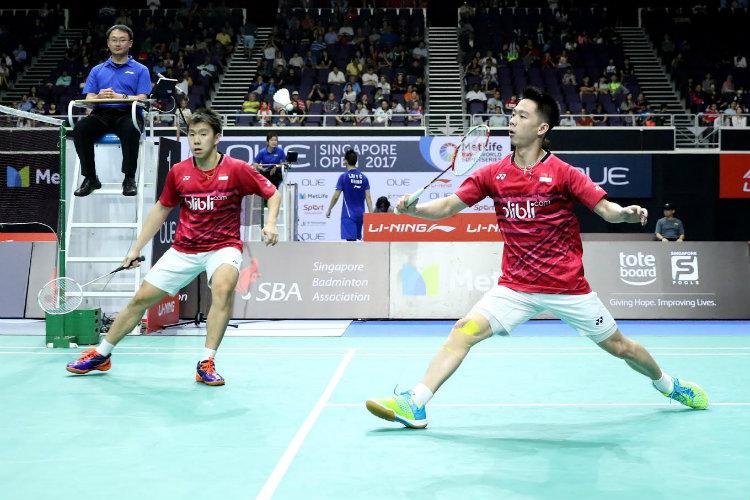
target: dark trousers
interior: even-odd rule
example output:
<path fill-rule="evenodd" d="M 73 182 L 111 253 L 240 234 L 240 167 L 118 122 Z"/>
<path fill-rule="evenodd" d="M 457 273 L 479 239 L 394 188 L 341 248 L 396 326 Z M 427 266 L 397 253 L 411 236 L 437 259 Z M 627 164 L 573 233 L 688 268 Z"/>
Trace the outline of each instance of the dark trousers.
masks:
<path fill-rule="evenodd" d="M 101 106 L 94 109 L 91 114 L 77 122 L 74 129 L 74 144 L 81 163 L 81 174 L 86 177 L 92 177 L 96 176 L 95 165 L 94 145 L 104 134 L 113 133 L 119 137 L 121 143 L 122 157 L 122 172 L 127 177 L 134 177 L 137 169 L 137 160 L 141 133 L 133 127 L 131 116 L 131 108 L 106 108 Z M 141 128 L 143 127 L 143 118 L 139 116 L 138 121 Z"/>

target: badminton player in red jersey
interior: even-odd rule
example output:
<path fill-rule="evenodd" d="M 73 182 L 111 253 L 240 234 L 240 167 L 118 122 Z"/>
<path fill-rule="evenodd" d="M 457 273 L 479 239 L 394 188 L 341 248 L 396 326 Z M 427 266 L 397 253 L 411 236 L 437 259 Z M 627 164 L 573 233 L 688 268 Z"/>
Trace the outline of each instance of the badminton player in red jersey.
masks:
<path fill-rule="evenodd" d="M 242 259 L 242 242 L 240 238 L 240 209 L 243 196 L 256 194 L 268 199 L 269 214 L 261 235 L 267 245 L 275 245 L 278 240 L 276 221 L 280 204 L 280 196 L 272 184 L 247 163 L 219 153 L 217 149 L 222 133 L 220 116 L 211 110 L 198 110 L 189 120 L 188 142 L 193 156 L 174 165 L 168 173 L 164 188 L 157 202 L 148 214 L 141 232 L 123 261 L 123 266 L 133 267 L 140 264 L 135 260 L 162 225 L 173 207 L 180 205 L 180 214 L 174 244 L 147 273 L 141 286 L 125 309 L 118 314 L 105 338 L 96 348 L 84 352 L 78 360 L 68 363 L 67 370 L 79 374 L 95 370 L 105 371 L 111 368 L 111 353 L 115 345 L 139 323 L 145 311 L 168 295 L 174 295 L 200 273 L 206 270 L 212 295 L 212 303 L 207 317 L 205 351 L 197 366 L 196 381 L 211 385 L 224 385 L 224 380 L 215 370 L 214 357 L 224 335 L 231 314 L 234 292 Z"/>
<path fill-rule="evenodd" d="M 379 400 L 367 400 L 366 407 L 376 416 L 411 427 L 425 427 L 427 423 L 425 405 L 462 362 L 472 346 L 494 334 L 507 335 L 517 326 L 543 311 L 550 311 L 610 354 L 622 359 L 634 370 L 648 377 L 659 392 L 689 407 L 702 409 L 708 406 L 708 395 L 696 384 L 670 376 L 662 370 L 645 348 L 622 334 L 612 316 L 590 287 L 584 275 L 579 224 L 572 210 L 576 202 L 580 202 L 610 223 L 647 223 L 647 210 L 637 205 L 623 207 L 606 199 L 606 192 L 579 170 L 564 162 L 544 148 L 546 135 L 559 121 L 559 108 L 552 97 L 534 88 L 526 88 L 523 98 L 514 109 L 509 124 L 509 134 L 515 152 L 500 161 L 483 166 L 470 175 L 452 196 L 426 203 L 407 206 L 408 196 L 398 202 L 398 211 L 426 219 L 440 219 L 451 216 L 487 197 L 492 198 L 504 244 L 501 276 L 498 283 L 454 326 L 441 350 L 434 357 L 423 379 L 412 390 Z"/>

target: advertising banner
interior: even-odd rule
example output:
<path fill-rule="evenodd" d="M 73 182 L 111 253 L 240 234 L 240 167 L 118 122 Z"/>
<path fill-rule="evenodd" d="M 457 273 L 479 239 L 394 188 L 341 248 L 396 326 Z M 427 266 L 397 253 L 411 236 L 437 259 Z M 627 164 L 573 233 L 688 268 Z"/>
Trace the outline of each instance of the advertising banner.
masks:
<path fill-rule="evenodd" d="M 390 318 L 455 319 L 460 318 L 490 289 L 497 283 L 501 272 L 502 243 L 439 243 L 433 242 L 419 243 L 397 242 L 390 245 L 391 268 L 390 279 Z"/>
<path fill-rule="evenodd" d="M 666 244 L 658 242 L 619 242 L 615 244 L 608 242 L 584 242 L 584 264 L 587 277 L 592 287 L 616 318 L 681 319 L 750 319 L 748 300 L 750 296 L 750 271 L 748 245 L 743 242 L 693 242 Z"/>
<path fill-rule="evenodd" d="M 720 154 L 720 198 L 750 198 L 750 154 Z"/>
<path fill-rule="evenodd" d="M 461 213 L 451 217 L 437 221 L 433 221 L 389 213 L 365 214 L 363 227 L 364 241 L 456 241 L 475 242 L 479 241 L 498 242 L 502 240 L 495 213 Z"/>
<path fill-rule="evenodd" d="M 652 194 L 652 154 L 560 154 L 559 156 L 562 160 L 579 169 L 605 190 L 610 198 L 650 198 Z"/>
<path fill-rule="evenodd" d="M 584 242 L 584 264 L 587 280 L 616 319 L 749 319 L 750 315 L 748 300 L 750 296 L 750 256 L 745 242 L 700 242 L 669 245 L 657 242 L 593 242 Z M 484 292 L 496 284 L 501 271 L 502 243 L 434 243 L 391 243 L 390 318 L 458 318 L 465 314 Z"/>
<path fill-rule="evenodd" d="M 455 136 L 433 137 L 403 136 L 399 137 L 389 136 L 349 137 L 339 135 L 325 136 L 286 136 L 282 133 L 279 137 L 279 144 L 286 151 L 297 151 L 299 160 L 289 168 L 292 172 L 344 172 L 343 156 L 345 151 L 352 147 L 358 154 L 358 167 L 365 173 L 380 171 L 385 172 L 436 172 L 445 169 L 449 164 L 460 138 Z M 266 144 L 265 135 L 242 137 L 224 137 L 219 145 L 219 150 L 235 158 L 251 162 L 255 156 Z M 483 156 L 482 163 L 497 161 L 510 153 L 510 137 L 492 137 Z"/>
<path fill-rule="evenodd" d="M 315 318 L 388 318 L 388 303 L 389 255 L 387 243 L 357 243 L 345 242 L 316 245 L 305 245 L 294 242 L 282 242 L 273 247 L 257 244 L 245 245 L 239 281 L 237 285 L 232 318 L 292 319 Z"/>
<path fill-rule="evenodd" d="M 60 192 L 59 154 L 34 153 L 18 153 L 0 152 L 0 222 L 11 223 L 41 222 L 57 231 Z M 40 226 L 32 226 L 32 231 L 48 231 Z M 8 132 L 0 131 L 0 137 Z"/>

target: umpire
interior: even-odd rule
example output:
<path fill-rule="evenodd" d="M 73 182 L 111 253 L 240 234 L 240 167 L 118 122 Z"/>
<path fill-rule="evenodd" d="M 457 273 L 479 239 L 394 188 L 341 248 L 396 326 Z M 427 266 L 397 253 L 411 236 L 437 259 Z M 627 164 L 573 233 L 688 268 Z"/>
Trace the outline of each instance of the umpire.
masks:
<path fill-rule="evenodd" d="M 111 104 L 97 104 L 91 113 L 76 124 L 74 135 L 74 142 L 81 165 L 81 169 L 84 180 L 74 194 L 78 196 L 86 196 L 102 186 L 95 171 L 94 144 L 105 133 L 114 133 L 120 138 L 122 152 L 123 196 L 133 196 L 137 194 L 137 185 L 135 181 L 140 135 L 140 131 L 135 129 L 132 123 L 129 103 L 113 103 Z M 127 25 L 114 25 L 106 31 L 107 45 L 111 55 L 108 60 L 94 67 L 89 74 L 83 90 L 87 99 L 145 99 L 151 90 L 151 80 L 148 68 L 134 60 L 128 53 L 133 44 L 133 32 Z M 139 126 L 143 127 L 143 117 L 138 115 Z"/>

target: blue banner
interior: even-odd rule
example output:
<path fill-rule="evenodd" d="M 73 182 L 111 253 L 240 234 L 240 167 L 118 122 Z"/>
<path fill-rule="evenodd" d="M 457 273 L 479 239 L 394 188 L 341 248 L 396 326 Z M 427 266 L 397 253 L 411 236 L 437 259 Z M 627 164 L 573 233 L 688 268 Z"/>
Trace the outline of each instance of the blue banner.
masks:
<path fill-rule="evenodd" d="M 460 137 L 408 137 L 378 136 L 365 138 L 338 136 L 318 136 L 314 137 L 286 136 L 282 134 L 279 138 L 279 144 L 286 152 L 293 151 L 298 152 L 298 161 L 290 167 L 293 172 L 333 172 L 345 170 L 343 156 L 347 149 L 352 148 L 359 154 L 358 167 L 365 172 L 435 172 L 448 167 Z M 241 137 L 243 138 L 224 137 L 219 145 L 219 150 L 235 158 L 251 162 L 257 153 L 266 145 L 265 136 Z M 498 161 L 510 152 L 509 137 L 492 137 L 482 158 L 482 163 Z"/>
<path fill-rule="evenodd" d="M 652 154 L 559 154 L 561 159 L 582 171 L 607 192 L 610 198 L 650 198 L 652 194 Z"/>

